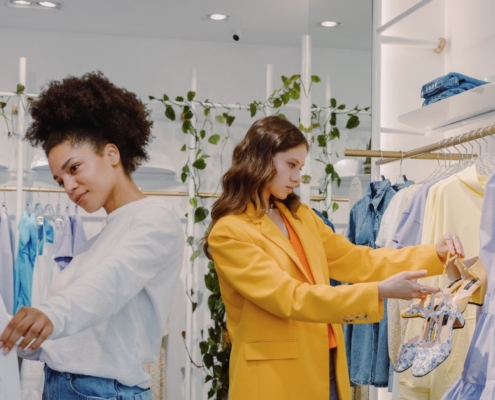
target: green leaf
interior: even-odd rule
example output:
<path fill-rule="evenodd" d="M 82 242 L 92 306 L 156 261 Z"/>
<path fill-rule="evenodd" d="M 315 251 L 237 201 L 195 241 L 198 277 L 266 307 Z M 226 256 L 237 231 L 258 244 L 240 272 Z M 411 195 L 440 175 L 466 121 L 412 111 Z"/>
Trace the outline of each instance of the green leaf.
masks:
<path fill-rule="evenodd" d="M 169 120 L 174 121 L 175 121 L 175 112 L 173 108 L 170 106 L 168 105 L 166 106 L 165 115 Z"/>
<path fill-rule="evenodd" d="M 210 114 L 210 110 L 212 109 L 208 108 L 205 108 L 204 111 L 204 116 L 206 117 Z"/>
<path fill-rule="evenodd" d="M 333 108 L 336 108 L 337 104 L 336 100 L 335 98 L 331 98 L 330 102 L 330 106 Z"/>
<path fill-rule="evenodd" d="M 293 88 L 290 92 L 290 97 L 294 100 L 299 100 L 300 96 L 300 90 Z"/>
<path fill-rule="evenodd" d="M 193 207 L 196 208 L 198 207 L 198 203 L 197 198 L 192 198 L 189 200 L 189 204 Z"/>
<path fill-rule="evenodd" d="M 200 347 L 201 353 L 204 354 L 208 352 L 209 345 L 208 344 L 206 341 L 202 341 L 202 343 L 201 341 L 199 345 Z"/>
<path fill-rule="evenodd" d="M 362 110 L 366 111 L 370 110 L 370 107 L 366 107 Z"/>
<path fill-rule="evenodd" d="M 195 168 L 199 170 L 202 170 L 206 168 L 206 164 L 203 158 L 201 158 L 196 160 L 195 160 L 192 165 Z"/>
<path fill-rule="evenodd" d="M 333 127 L 330 133 L 331 140 L 333 140 L 337 138 L 340 138 L 340 132 L 338 128 L 337 127 Z"/>
<path fill-rule="evenodd" d="M 344 110 L 345 109 L 345 105 L 343 104 L 342 104 L 336 108 L 339 110 Z"/>
<path fill-rule="evenodd" d="M 335 201 L 332 205 L 332 211 L 335 212 L 339 209 L 339 206 Z"/>
<path fill-rule="evenodd" d="M 150 95 L 148 96 L 149 100 L 155 100 L 155 97 Z"/>
<path fill-rule="evenodd" d="M 205 354 L 203 357 L 203 362 L 206 368 L 212 368 L 213 366 L 213 357 L 209 354 Z"/>
<path fill-rule="evenodd" d="M 181 151 L 184 152 L 187 150 L 187 146 L 185 144 L 181 147 Z"/>
<path fill-rule="evenodd" d="M 182 123 L 182 131 L 183 133 L 187 133 L 192 130 L 194 130 L 194 127 L 193 129 L 191 121 L 187 120 Z"/>
<path fill-rule="evenodd" d="M 275 98 L 277 99 L 274 99 L 273 103 L 273 107 L 276 108 L 277 108 L 281 107 L 282 103 L 282 102 L 279 98 Z"/>
<path fill-rule="evenodd" d="M 200 135 L 201 139 L 204 139 L 206 135 L 206 131 L 203 129 L 201 130 L 200 131 Z"/>
<path fill-rule="evenodd" d="M 320 77 L 316 75 L 312 75 L 311 77 L 311 81 L 314 83 L 318 83 L 321 82 L 321 78 Z"/>
<path fill-rule="evenodd" d="M 347 122 L 346 128 L 348 129 L 352 129 L 357 127 L 360 124 L 359 117 L 355 115 L 352 115 Z"/>
<path fill-rule="evenodd" d="M 19 83 L 20 84 L 17 84 L 16 90 L 16 94 L 19 95 L 23 94 L 25 89 L 25 86 Z"/>
<path fill-rule="evenodd" d="M 198 303 L 196 302 L 192 302 L 192 313 L 194 313 L 198 305 Z"/>
<path fill-rule="evenodd" d="M 257 107 L 255 103 L 254 102 L 249 105 L 249 106 L 251 118 L 252 118 L 256 115 L 257 109 Z"/>
<path fill-rule="evenodd" d="M 213 134 L 208 138 L 208 142 L 215 145 L 218 144 L 218 143 L 220 139 L 220 135 L 218 134 Z"/>
<path fill-rule="evenodd" d="M 201 253 L 201 249 L 198 249 L 194 251 L 191 256 L 190 259 L 191 262 L 195 260 L 200 254 Z"/>
<path fill-rule="evenodd" d="M 7 103 L 5 102 L 0 102 L 0 109 L 4 109 L 6 107 Z"/>
<path fill-rule="evenodd" d="M 289 84 L 288 79 L 287 77 L 282 75 L 281 78 L 283 82 L 284 86 L 288 86 Z"/>
<path fill-rule="evenodd" d="M 194 98 L 196 94 L 197 93 L 193 91 L 189 91 L 187 94 L 187 97 L 188 101 L 192 101 Z"/>
<path fill-rule="evenodd" d="M 222 124 L 225 123 L 225 118 L 221 115 L 217 115 L 215 118 L 216 121 Z"/>
<path fill-rule="evenodd" d="M 321 147 L 326 147 L 327 144 L 326 135 L 320 134 L 322 135 L 318 135 L 317 138 L 318 146 Z"/>
<path fill-rule="evenodd" d="M 188 109 L 186 110 L 185 108 L 184 114 L 184 118 L 190 120 L 188 119 L 192 119 L 194 115 L 192 111 L 191 111 L 189 107 L 185 107 Z"/>
<path fill-rule="evenodd" d="M 209 213 L 209 212 L 206 208 L 202 207 L 198 207 L 195 211 L 194 217 L 195 223 L 201 222 L 207 218 Z"/>
<path fill-rule="evenodd" d="M 169 97 L 165 94 L 163 94 L 162 100 L 164 101 L 168 101 L 169 99 Z"/>
<path fill-rule="evenodd" d="M 184 98 L 180 96 L 177 96 L 175 100 L 178 102 L 183 102 L 184 100 Z"/>
<path fill-rule="evenodd" d="M 334 168 L 332 164 L 327 164 L 325 168 L 325 173 L 328 174 L 332 174 L 334 172 Z"/>
<path fill-rule="evenodd" d="M 194 241 L 194 237 L 193 236 L 189 236 L 186 241 L 189 245 L 192 245 Z"/>
<path fill-rule="evenodd" d="M 323 210 L 322 213 L 323 216 L 328 219 L 329 218 L 328 213 L 327 211 Z"/>
<path fill-rule="evenodd" d="M 183 173 L 185 172 L 181 173 L 181 180 L 183 183 L 186 182 L 187 178 L 187 173 Z"/>
<path fill-rule="evenodd" d="M 290 100 L 290 92 L 285 92 L 285 93 L 281 95 L 281 99 L 282 99 L 284 105 L 286 105 Z"/>
<path fill-rule="evenodd" d="M 331 126 L 335 126 L 336 124 L 336 117 L 337 119 L 336 113 L 331 112 L 333 113 L 331 113 L 330 124 Z"/>
<path fill-rule="evenodd" d="M 230 127 L 234 121 L 235 120 L 235 116 L 228 116 L 227 118 L 226 116 L 227 125 Z"/>

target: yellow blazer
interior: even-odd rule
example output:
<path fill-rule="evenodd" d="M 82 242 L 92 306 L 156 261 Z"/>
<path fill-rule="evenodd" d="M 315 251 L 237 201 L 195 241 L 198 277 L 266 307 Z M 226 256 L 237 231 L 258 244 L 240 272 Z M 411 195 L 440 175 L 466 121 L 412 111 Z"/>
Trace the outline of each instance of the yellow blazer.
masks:
<path fill-rule="evenodd" d="M 378 282 L 400 271 L 427 269 L 430 275 L 441 274 L 443 268 L 433 244 L 401 249 L 376 249 L 354 245 L 341 235 L 333 233 L 308 206 L 302 204 L 297 213 L 299 219 L 295 219 L 282 203 L 277 202 L 277 206 L 295 230 L 302 244 L 316 284 L 310 284 L 309 278 L 289 241 L 267 215 L 257 219 L 254 207 L 250 206 L 244 214 L 226 216 L 217 221 L 210 233 L 208 241 L 219 279 L 221 293 L 226 309 L 227 326 L 232 342 L 229 400 L 329 400 L 329 357 L 327 324 L 331 322 L 337 343 L 336 374 L 340 400 L 350 400 L 350 386 L 341 323 L 365 323 L 378 322 L 383 314 L 383 303 L 378 299 Z M 329 278 L 355 285 L 329 286 Z"/>

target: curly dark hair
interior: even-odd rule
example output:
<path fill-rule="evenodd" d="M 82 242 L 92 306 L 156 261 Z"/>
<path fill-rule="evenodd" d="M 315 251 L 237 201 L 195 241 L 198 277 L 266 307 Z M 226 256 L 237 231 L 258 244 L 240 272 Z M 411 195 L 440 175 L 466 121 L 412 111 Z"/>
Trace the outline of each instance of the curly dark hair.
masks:
<path fill-rule="evenodd" d="M 119 88 L 109 81 L 101 72 L 97 71 L 85 74 L 81 77 L 70 76 L 60 81 L 51 81 L 48 86 L 31 105 L 30 112 L 34 121 L 27 131 L 25 137 L 33 146 L 41 146 L 47 155 L 56 146 L 68 140 L 72 145 L 85 144 L 90 144 L 99 155 L 106 144 L 113 143 L 119 150 L 122 164 L 125 174 L 130 175 L 144 161 L 148 160 L 148 155 L 145 149 L 151 140 L 151 130 L 153 123 L 150 118 L 150 113 L 135 94 L 123 88 Z"/>

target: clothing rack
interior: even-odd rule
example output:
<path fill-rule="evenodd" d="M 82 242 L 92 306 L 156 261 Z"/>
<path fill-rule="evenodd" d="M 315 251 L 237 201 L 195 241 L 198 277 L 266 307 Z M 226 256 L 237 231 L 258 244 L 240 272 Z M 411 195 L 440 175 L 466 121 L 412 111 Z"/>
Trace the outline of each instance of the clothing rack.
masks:
<path fill-rule="evenodd" d="M 441 150 L 475 140 L 490 136 L 495 134 L 495 124 L 488 126 L 464 133 L 463 134 L 447 138 L 435 143 L 405 152 L 401 151 L 364 150 L 352 149 L 345 149 L 344 155 L 348 156 L 363 157 L 380 157 L 380 160 L 376 161 L 376 165 L 382 165 L 388 163 L 402 160 L 406 158 L 425 159 L 434 159 L 447 158 L 450 160 L 460 160 L 479 156 L 476 154 L 457 154 L 433 153 L 437 150 Z M 387 157 L 390 160 L 382 160 Z"/>
<path fill-rule="evenodd" d="M 184 197 L 188 196 L 188 193 L 184 191 L 142 191 L 143 194 L 147 196 L 157 196 L 180 197 Z M 22 191 L 26 192 L 47 193 L 66 193 L 63 189 L 56 188 L 40 187 L 23 187 Z M 204 198 L 217 198 L 221 195 L 219 193 L 199 192 L 197 197 Z M 15 192 L 18 188 L 11 186 L 0 186 L 0 192 Z M 348 202 L 350 198 L 339 196 L 333 196 L 331 201 L 338 202 Z M 311 196 L 310 199 L 312 201 L 322 201 L 326 199 L 322 196 Z"/>

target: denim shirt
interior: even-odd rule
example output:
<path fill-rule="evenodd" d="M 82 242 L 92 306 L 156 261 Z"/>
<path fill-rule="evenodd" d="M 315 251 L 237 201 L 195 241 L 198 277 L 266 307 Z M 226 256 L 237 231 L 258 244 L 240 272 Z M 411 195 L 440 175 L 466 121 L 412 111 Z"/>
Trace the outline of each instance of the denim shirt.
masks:
<path fill-rule="evenodd" d="M 349 372 L 351 382 L 358 385 L 373 385 L 377 387 L 387 387 L 389 375 L 388 332 L 386 309 L 386 303 L 384 300 L 384 316 L 379 323 L 352 325 L 344 325 L 344 332 Z M 389 179 L 387 179 L 382 181 L 375 181 L 370 183 L 365 196 L 355 203 L 351 210 L 349 226 L 347 236 L 350 241 L 356 244 L 376 248 L 375 242 L 379 231 L 382 217 L 390 201 L 396 192 Z M 396 185 L 397 190 L 413 182 L 408 181 L 404 184 Z"/>
<path fill-rule="evenodd" d="M 375 242 L 380 228 L 381 219 L 390 201 L 397 191 L 392 186 L 390 180 L 386 179 L 384 180 L 371 182 L 364 197 L 357 201 L 352 208 L 350 214 L 350 219 L 347 234 L 348 239 L 353 243 L 359 245 L 364 245 L 369 247 L 376 248 Z"/>

